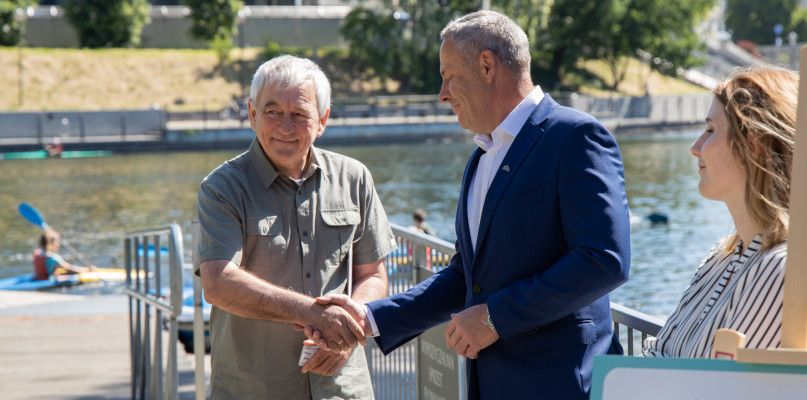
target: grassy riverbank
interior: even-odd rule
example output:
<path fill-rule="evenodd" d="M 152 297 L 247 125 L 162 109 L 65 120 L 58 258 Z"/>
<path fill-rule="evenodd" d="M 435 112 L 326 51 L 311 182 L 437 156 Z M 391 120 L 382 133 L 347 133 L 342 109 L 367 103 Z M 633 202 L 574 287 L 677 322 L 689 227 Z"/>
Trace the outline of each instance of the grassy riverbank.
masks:
<path fill-rule="evenodd" d="M 260 49 L 233 50 L 230 62 L 221 65 L 213 50 L 113 49 L 91 50 L 26 48 L 19 52 L 17 48 L 0 47 L 0 86 L 0 111 L 143 109 L 156 104 L 172 110 L 222 109 L 231 99 L 240 97 L 242 90 L 240 81 L 248 82 L 261 59 Z M 367 82 L 346 67 L 336 54 L 321 54 L 320 60 L 333 82 L 335 96 L 358 96 L 372 94 L 383 94 L 395 88 L 394 84 L 384 86 L 379 82 Z M 582 66 L 592 75 L 586 80 L 570 76 L 583 93 L 606 96 L 614 94 L 602 88 L 601 82 L 608 83 L 607 70 L 600 62 L 589 62 Z M 653 95 L 691 93 L 704 90 L 685 82 L 652 73 L 649 79 Z M 644 77 L 647 73 L 646 66 L 632 61 L 626 80 L 620 87 L 621 94 L 644 95 Z M 19 103 L 19 85 L 22 81 L 22 107 Z M 244 74 L 240 73 L 241 60 L 244 66 Z"/>

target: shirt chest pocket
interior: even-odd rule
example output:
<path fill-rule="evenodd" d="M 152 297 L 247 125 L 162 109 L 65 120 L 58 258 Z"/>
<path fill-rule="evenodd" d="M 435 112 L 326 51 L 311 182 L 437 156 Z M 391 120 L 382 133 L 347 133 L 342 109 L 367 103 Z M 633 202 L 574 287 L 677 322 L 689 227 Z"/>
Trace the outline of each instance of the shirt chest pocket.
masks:
<path fill-rule="evenodd" d="M 286 268 L 288 253 L 288 243 L 286 237 L 283 233 L 283 220 L 277 216 L 268 216 L 264 217 L 246 217 L 244 255 L 241 266 L 265 280 L 282 285 L 282 276 Z"/>
<path fill-rule="evenodd" d="M 345 260 L 352 245 L 357 226 L 361 221 L 360 213 L 358 208 L 342 208 L 338 209 L 330 209 L 322 210 L 321 215 L 323 226 L 323 235 L 318 235 L 317 240 L 322 241 L 322 248 L 326 259 L 328 260 L 328 268 L 336 268 Z"/>

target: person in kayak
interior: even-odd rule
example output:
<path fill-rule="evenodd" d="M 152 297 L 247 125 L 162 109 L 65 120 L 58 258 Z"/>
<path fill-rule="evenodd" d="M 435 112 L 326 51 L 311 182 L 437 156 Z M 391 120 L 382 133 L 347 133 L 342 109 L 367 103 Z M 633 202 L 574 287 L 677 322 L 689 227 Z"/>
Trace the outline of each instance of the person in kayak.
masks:
<path fill-rule="evenodd" d="M 35 275 L 34 280 L 46 280 L 53 276 L 58 278 L 59 275 L 68 275 L 91 271 L 97 268 L 94 264 L 87 267 L 75 265 L 68 262 L 59 254 L 61 239 L 61 235 L 50 227 L 42 231 L 39 241 L 40 248 L 34 251 L 33 263 Z"/>

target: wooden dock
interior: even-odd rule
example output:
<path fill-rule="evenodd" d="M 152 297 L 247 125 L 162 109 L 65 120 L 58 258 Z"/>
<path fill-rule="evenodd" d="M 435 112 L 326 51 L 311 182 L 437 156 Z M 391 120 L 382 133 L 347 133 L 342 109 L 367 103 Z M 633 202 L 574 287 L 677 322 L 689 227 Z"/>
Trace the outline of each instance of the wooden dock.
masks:
<path fill-rule="evenodd" d="M 7 400 L 41 398 L 82 399 L 131 399 L 131 378 L 128 297 L 122 294 L 87 294 L 79 295 L 56 293 L 9 291 L 0 291 L 0 398 Z M 194 358 L 179 347 L 178 359 L 180 399 L 194 399 Z M 209 355 L 206 359 L 209 380 Z"/>

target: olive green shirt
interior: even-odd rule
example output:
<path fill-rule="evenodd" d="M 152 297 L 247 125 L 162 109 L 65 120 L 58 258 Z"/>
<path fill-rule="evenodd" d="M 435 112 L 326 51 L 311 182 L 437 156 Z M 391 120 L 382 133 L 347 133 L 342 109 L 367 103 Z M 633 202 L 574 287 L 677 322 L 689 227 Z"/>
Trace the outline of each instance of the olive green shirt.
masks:
<path fill-rule="evenodd" d="M 203 180 L 198 199 L 198 214 L 201 230 L 194 270 L 198 275 L 200 262 L 211 260 L 229 260 L 268 282 L 311 296 L 318 296 L 327 293 L 346 293 L 348 276 L 347 255 L 352 245 L 354 264 L 367 264 L 380 260 L 397 247 L 369 171 L 360 162 L 342 155 L 312 147 L 312 156 L 300 186 L 288 176 L 275 170 L 256 139 L 248 151 L 224 163 Z M 258 399 L 290 399 L 373 398 L 372 389 L 364 352 L 361 347 L 354 350 L 345 367 L 331 377 L 309 373 L 304 375 L 297 364 L 305 336 L 287 323 L 242 318 L 213 306 L 210 319 L 211 351 L 211 398 Z"/>

